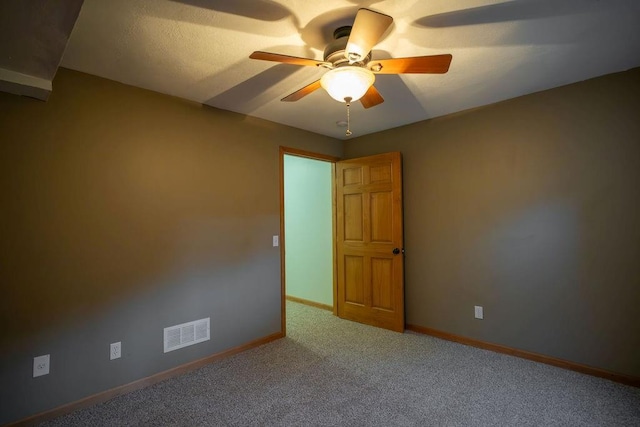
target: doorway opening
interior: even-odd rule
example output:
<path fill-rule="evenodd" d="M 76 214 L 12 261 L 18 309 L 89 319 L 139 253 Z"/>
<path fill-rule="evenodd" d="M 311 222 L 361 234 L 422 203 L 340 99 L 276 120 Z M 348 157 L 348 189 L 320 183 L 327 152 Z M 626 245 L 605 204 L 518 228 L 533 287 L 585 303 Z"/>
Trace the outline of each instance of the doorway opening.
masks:
<path fill-rule="evenodd" d="M 286 299 L 329 310 L 336 314 L 336 300 L 335 243 L 335 210 L 334 179 L 335 163 L 339 158 L 285 147 L 280 147 L 280 209 L 282 309 L 282 332 L 286 335 Z"/>

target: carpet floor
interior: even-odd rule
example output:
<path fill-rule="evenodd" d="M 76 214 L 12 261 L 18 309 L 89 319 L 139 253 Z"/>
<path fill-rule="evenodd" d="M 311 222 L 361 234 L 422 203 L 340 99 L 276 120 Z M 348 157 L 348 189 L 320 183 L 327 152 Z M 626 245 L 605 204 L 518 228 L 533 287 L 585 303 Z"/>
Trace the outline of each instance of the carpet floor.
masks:
<path fill-rule="evenodd" d="M 401 334 L 366 326 L 336 318 L 330 312 L 291 302 L 287 302 L 288 337 L 211 364 L 191 372 L 44 423 L 46 427 L 69 426 L 640 426 L 640 389 L 538 363 L 409 332 Z"/>

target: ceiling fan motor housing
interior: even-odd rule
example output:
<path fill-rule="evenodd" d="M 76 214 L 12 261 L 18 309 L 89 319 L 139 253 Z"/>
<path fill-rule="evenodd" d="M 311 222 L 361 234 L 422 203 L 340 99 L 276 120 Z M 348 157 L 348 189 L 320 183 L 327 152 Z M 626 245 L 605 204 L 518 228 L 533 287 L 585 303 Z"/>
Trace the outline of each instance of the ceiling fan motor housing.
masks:
<path fill-rule="evenodd" d="M 334 68 L 348 65 L 355 66 L 365 66 L 371 59 L 371 53 L 361 60 L 351 63 L 345 55 L 346 48 L 349 38 L 351 32 L 352 26 L 343 26 L 335 30 L 333 34 L 334 38 L 326 47 L 324 51 L 324 61 L 332 64 Z"/>

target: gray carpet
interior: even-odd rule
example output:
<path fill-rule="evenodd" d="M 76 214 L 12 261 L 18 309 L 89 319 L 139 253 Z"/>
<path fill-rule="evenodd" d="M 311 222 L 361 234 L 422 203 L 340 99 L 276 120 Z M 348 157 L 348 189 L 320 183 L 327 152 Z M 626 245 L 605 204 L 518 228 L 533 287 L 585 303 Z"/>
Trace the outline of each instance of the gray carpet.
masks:
<path fill-rule="evenodd" d="M 287 306 L 288 320 L 288 337 L 215 363 L 195 371 L 48 422 L 46 426 L 391 426 L 640 426 L 640 389 L 525 360 L 412 333 L 399 334 L 338 319 L 329 312 L 289 302 Z"/>

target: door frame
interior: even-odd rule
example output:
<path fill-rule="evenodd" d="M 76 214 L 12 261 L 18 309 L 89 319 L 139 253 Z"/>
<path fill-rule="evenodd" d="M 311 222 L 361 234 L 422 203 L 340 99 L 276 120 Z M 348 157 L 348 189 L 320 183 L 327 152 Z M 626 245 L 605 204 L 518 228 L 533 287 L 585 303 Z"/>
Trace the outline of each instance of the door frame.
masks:
<path fill-rule="evenodd" d="M 284 146 L 279 146 L 279 176 L 280 198 L 280 260 L 281 282 L 281 333 L 286 337 L 286 269 L 285 252 L 286 238 L 285 234 L 284 187 L 284 156 L 289 155 L 327 162 L 331 162 L 332 216 L 332 227 L 333 291 L 333 312 L 337 317 L 337 284 L 336 253 L 336 218 L 335 163 L 342 159 L 337 157 L 303 150 Z"/>

